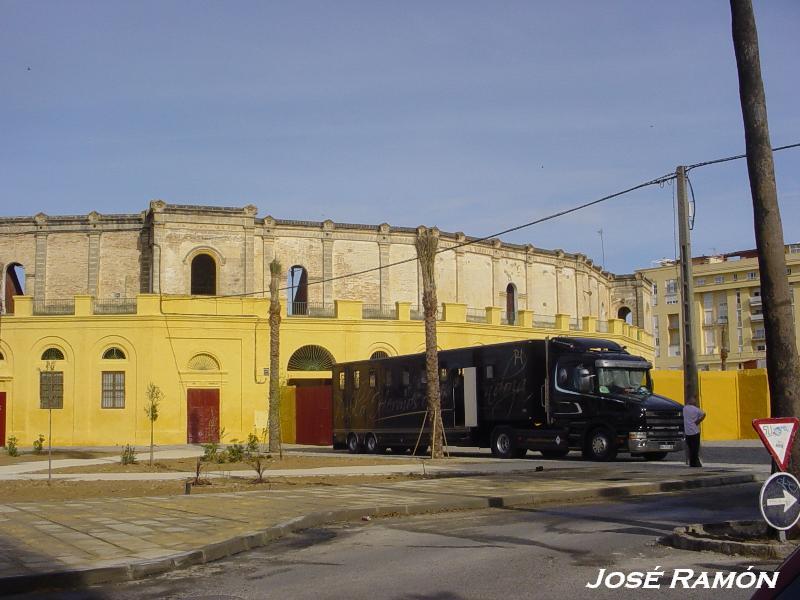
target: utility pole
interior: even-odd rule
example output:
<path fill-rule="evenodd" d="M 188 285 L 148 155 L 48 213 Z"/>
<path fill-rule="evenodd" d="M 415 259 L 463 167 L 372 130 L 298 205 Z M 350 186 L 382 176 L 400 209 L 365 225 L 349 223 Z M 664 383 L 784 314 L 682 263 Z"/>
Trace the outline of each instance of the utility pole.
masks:
<path fill-rule="evenodd" d="M 699 386 L 693 336 L 693 315 L 694 297 L 692 267 L 692 260 L 689 223 L 689 212 L 686 188 L 686 175 L 684 166 L 678 166 L 676 170 L 678 209 L 678 222 L 680 254 L 680 279 L 681 291 L 682 323 L 681 350 L 683 362 L 684 380 L 684 402 L 688 404 L 699 405 Z"/>
<path fill-rule="evenodd" d="M 765 333 L 767 348 L 767 370 L 772 417 L 800 415 L 800 364 L 794 331 L 790 292 L 786 273 L 784 241 L 774 173 L 774 167 L 768 125 L 766 102 L 761 72 L 757 31 L 751 0 L 731 0 L 732 34 L 737 65 L 741 106 L 743 116 L 747 161 L 754 215 L 754 223 L 764 310 Z M 800 473 L 800 444 L 795 444 L 792 450 L 789 470 L 796 475 Z"/>

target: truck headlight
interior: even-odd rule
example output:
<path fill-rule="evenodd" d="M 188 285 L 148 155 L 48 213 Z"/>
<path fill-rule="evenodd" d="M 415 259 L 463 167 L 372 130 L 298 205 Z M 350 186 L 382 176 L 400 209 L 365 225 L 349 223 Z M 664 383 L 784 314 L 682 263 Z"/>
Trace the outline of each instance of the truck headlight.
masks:
<path fill-rule="evenodd" d="M 642 431 L 636 431 L 634 432 L 630 432 L 629 435 L 629 439 L 634 440 L 646 440 L 647 438 L 647 433 Z"/>

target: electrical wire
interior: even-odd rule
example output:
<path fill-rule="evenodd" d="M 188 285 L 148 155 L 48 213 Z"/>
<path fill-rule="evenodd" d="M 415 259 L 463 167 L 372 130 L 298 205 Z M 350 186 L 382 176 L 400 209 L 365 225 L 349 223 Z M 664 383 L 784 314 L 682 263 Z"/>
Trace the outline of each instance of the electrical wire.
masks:
<path fill-rule="evenodd" d="M 614 193 L 519 225 L 478 238 L 472 238 L 463 242 L 438 250 L 436 255 L 490 240 L 499 236 L 514 232 L 588 208 L 640 189 L 654 185 L 661 185 L 676 178 L 674 172 L 664 175 Z M 308 286 L 321 284 L 358 276 L 404 264 L 418 261 L 417 256 L 372 268 L 371 268 L 314 281 L 308 282 Z M 217 297 L 245 297 L 264 294 L 269 290 L 260 290 L 252 292 L 222 295 Z M 290 286 L 282 287 L 277 291 L 284 291 L 290 289 Z"/>
<path fill-rule="evenodd" d="M 740 159 L 746 158 L 747 154 L 741 154 L 739 155 L 731 156 L 723 158 L 702 162 L 686 166 L 685 169 L 687 173 L 693 169 Z M 784 150 L 800 147 L 800 143 L 796 143 L 772 148 L 772 153 Z"/>

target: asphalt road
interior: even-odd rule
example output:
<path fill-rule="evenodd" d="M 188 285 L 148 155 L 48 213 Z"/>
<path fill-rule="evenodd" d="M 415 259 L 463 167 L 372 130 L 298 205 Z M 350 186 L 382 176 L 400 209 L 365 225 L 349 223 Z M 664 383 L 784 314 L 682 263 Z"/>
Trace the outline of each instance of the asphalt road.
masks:
<path fill-rule="evenodd" d="M 743 571 L 749 566 L 774 569 L 775 564 L 709 553 L 695 553 L 662 546 L 655 541 L 674 527 L 686 523 L 756 518 L 758 485 L 752 484 L 686 493 L 651 496 L 620 502 L 553 507 L 502 509 L 407 518 L 383 519 L 311 530 L 291 536 L 261 550 L 139 582 L 93 588 L 72 593 L 38 594 L 36 598 L 87 598 L 93 600 L 278 598 L 283 599 L 420 599 L 449 600 L 499 598 L 505 599 L 626 598 L 748 598 L 753 591 L 729 590 L 637 589 L 588 589 L 585 584 L 596 581 L 600 568 L 627 572 L 651 570 L 660 565 L 669 579 L 674 568 L 689 568 L 699 571 Z"/>

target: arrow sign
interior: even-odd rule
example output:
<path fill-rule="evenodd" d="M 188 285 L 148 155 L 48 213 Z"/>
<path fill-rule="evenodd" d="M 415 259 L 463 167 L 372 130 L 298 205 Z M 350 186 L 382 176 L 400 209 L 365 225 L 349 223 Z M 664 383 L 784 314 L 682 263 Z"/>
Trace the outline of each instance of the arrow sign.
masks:
<path fill-rule="evenodd" d="M 771 455 L 781 471 L 785 471 L 789 461 L 791 451 L 800 421 L 795 417 L 755 419 L 752 423 L 762 442 Z"/>
<path fill-rule="evenodd" d="M 797 499 L 785 490 L 783 490 L 783 498 L 768 498 L 766 501 L 767 506 L 778 506 L 783 505 L 783 512 L 787 512 L 797 501 Z"/>
<path fill-rule="evenodd" d="M 800 483 L 792 474 L 779 472 L 772 475 L 764 484 L 761 490 L 759 502 L 762 515 L 767 523 L 772 527 L 779 530 L 787 530 L 794 526 L 800 518 Z"/>

